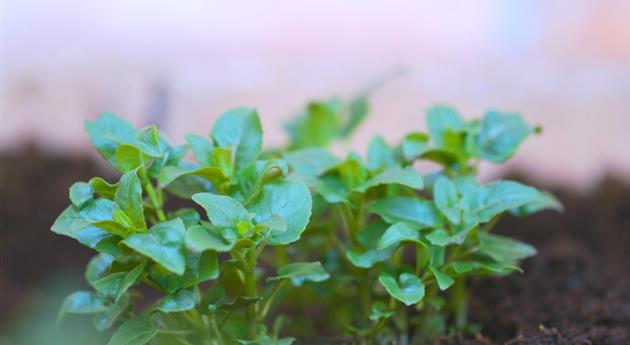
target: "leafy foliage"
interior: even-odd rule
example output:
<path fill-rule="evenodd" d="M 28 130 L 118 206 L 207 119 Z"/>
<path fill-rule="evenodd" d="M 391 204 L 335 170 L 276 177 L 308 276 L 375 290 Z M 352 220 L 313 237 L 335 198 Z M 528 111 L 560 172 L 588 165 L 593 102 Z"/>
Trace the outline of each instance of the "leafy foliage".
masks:
<path fill-rule="evenodd" d="M 281 159 L 261 160 L 262 131 L 257 112 L 242 108 L 229 111 L 217 120 L 208 137 L 188 135 L 186 145 L 173 147 L 162 132 L 151 126 L 138 130 L 124 120 L 111 114 L 104 114 L 95 121 L 85 123 L 96 149 L 123 175 L 115 184 L 99 178 L 75 183 L 70 189 L 71 204 L 52 225 L 53 232 L 71 237 L 100 253 L 87 266 L 86 279 L 95 292 L 78 291 L 64 301 L 59 314 L 60 323 L 67 314 L 94 314 L 94 324 L 102 331 L 118 326 L 109 344 L 171 343 L 173 337 L 184 343 L 233 344 L 289 344 L 292 340 L 268 331 L 265 322 L 279 287 L 273 278 L 265 285 L 258 262 L 267 245 L 282 246 L 299 240 L 311 216 L 311 193 L 303 181 L 286 179 L 289 167 Z M 280 268 L 277 280 L 289 279 L 295 285 L 326 280 L 330 276 L 319 263 L 302 263 L 302 268 Z M 161 299 L 137 315 L 131 305 L 138 297 L 138 285 L 148 285 L 164 295 Z M 164 205 L 170 197 L 190 199 L 201 207 L 164 212 Z M 184 160 L 185 153 L 191 149 L 195 161 Z M 209 291 L 200 287 L 203 282 L 211 282 Z M 205 210 L 205 217 L 200 216 L 199 210 Z M 241 278 L 230 281 L 229 276 Z"/>
<path fill-rule="evenodd" d="M 84 124 L 97 151 L 122 174 L 113 184 L 98 177 L 71 185 L 69 195 L 70 203 L 53 224 L 52 232 L 72 238 L 99 253 L 88 263 L 85 278 L 94 291 L 77 291 L 66 298 L 59 311 L 58 323 L 73 314 L 92 314 L 95 328 L 113 333 L 109 344 L 291 344 L 295 338 L 283 337 L 282 325 L 289 319 L 277 313 L 278 307 L 295 312 L 316 304 L 329 330 L 352 333 L 364 343 L 383 342 L 410 334 L 414 337 L 399 342 L 422 342 L 443 333 L 466 331 L 467 277 L 475 275 L 501 276 L 520 271 L 518 262 L 537 253 L 533 246 L 490 232 L 505 213 L 523 216 L 546 209 L 561 210 L 561 204 L 550 194 L 514 181 L 495 181 L 483 184 L 475 178 L 481 160 L 498 163 L 510 158 L 526 138 L 537 131 L 517 115 L 490 111 L 479 120 L 466 121 L 453 109 L 442 105 L 429 109 L 427 117 L 428 134 L 414 130 L 392 146 L 378 135 L 370 143 L 365 157 L 353 151 L 341 159 L 326 149 L 334 140 L 350 136 L 368 113 L 366 94 L 346 102 L 337 99 L 312 103 L 288 126 L 291 142 L 285 150 L 263 151 L 261 122 L 254 109 L 240 108 L 226 112 L 216 121 L 208 136 L 187 135 L 185 145 L 174 145 L 153 125 L 138 130 L 116 115 L 106 114 Z M 305 336 L 311 320 L 305 313 L 293 315 L 290 336 Z M 413 164 L 424 159 L 439 164 L 440 171 L 424 176 Z M 159 300 L 138 303 L 142 284 L 159 291 Z M 187 199 L 189 207 L 165 211 L 168 198 Z M 287 293 L 287 289 L 299 289 L 299 293 Z"/>

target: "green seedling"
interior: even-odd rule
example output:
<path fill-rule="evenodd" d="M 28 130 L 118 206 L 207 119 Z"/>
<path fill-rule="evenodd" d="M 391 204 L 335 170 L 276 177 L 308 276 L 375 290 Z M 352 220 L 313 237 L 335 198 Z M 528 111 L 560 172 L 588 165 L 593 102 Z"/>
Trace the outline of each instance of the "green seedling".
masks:
<path fill-rule="evenodd" d="M 137 130 L 125 120 L 108 113 L 85 125 L 98 152 L 122 174 L 118 182 L 110 183 L 97 176 L 86 182 L 76 182 L 70 189 L 71 204 L 52 225 L 53 232 L 71 237 L 100 253 L 88 263 L 85 278 L 93 290 L 75 292 L 66 298 L 60 309 L 58 323 L 69 314 L 93 314 L 94 326 L 103 331 L 114 329 L 109 345 L 168 344 L 291 344 L 294 338 L 280 338 L 280 321 L 271 330 L 266 328 L 280 290 L 289 285 L 296 286 L 326 280 L 329 276 L 319 262 L 293 262 L 281 267 L 263 268 L 259 263 L 265 248 L 286 246 L 298 240 L 305 229 L 311 215 L 311 193 L 304 182 L 287 178 L 288 166 L 282 159 L 260 160 L 262 132 L 258 114 L 252 109 L 235 109 L 226 113 L 216 121 L 209 136 L 187 135 L 185 145 L 173 146 L 159 130 L 152 126 Z M 158 291 L 159 299 L 142 298 L 138 288 L 142 284 Z M 189 206 L 174 210 L 165 209 L 166 198 L 181 199 Z M 194 162 L 183 159 L 190 149 Z M 275 276 L 270 270 L 278 270 Z"/>
<path fill-rule="evenodd" d="M 291 169 L 293 177 L 306 182 L 314 193 L 314 214 L 305 239 L 297 245 L 306 247 L 303 251 L 318 250 L 333 278 L 327 285 L 331 294 L 338 294 L 330 304 L 329 317 L 337 325 L 354 334 L 360 343 L 424 343 L 440 335 L 474 331 L 475 327 L 467 322 L 468 295 L 467 282 L 470 277 L 487 275 L 501 276 L 520 271 L 519 261 L 537 253 L 532 246 L 504 236 L 492 234 L 491 230 L 505 213 L 522 216 L 544 209 L 561 209 L 560 203 L 550 194 L 517 182 L 503 180 L 481 183 L 476 178 L 480 162 L 502 163 L 512 157 L 523 141 L 539 130 L 524 123 L 519 115 L 489 111 L 479 120 L 466 121 L 452 108 L 440 106 L 429 109 L 427 116 L 428 133 L 414 132 L 406 135 L 398 145 L 391 147 L 378 135 L 370 143 L 366 159 L 352 152 L 343 160 L 326 150 L 326 145 L 295 142 L 284 156 Z M 430 160 L 438 168 L 430 174 L 421 174 L 413 163 Z"/>

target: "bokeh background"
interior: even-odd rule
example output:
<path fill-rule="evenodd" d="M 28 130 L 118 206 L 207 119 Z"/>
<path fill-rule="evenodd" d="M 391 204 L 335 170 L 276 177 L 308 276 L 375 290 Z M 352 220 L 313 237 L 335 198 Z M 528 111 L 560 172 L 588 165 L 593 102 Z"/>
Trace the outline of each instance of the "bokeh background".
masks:
<path fill-rule="evenodd" d="M 66 188 L 75 180 L 104 172 L 81 124 L 104 111 L 117 113 L 139 126 L 155 122 L 176 142 L 181 142 L 185 133 L 207 134 L 214 119 L 227 109 L 238 106 L 256 107 L 262 116 L 267 146 L 280 145 L 288 139 L 282 127 L 309 99 L 352 96 L 380 79 L 390 79 L 371 96 L 371 114 L 351 142 L 340 144 L 339 151 L 362 147 L 377 133 L 396 143 L 408 130 L 424 129 L 424 109 L 441 102 L 455 106 L 465 117 L 480 116 L 487 108 L 519 112 L 530 122 L 544 126 L 544 134 L 528 141 L 515 159 L 505 166 L 484 166 L 484 174 L 493 176 L 516 170 L 546 185 L 559 185 L 585 192 L 607 174 L 630 181 L 630 2 L 625 0 L 519 1 L 264 1 L 164 1 L 2 0 L 1 83 L 1 160 L 0 307 L 0 333 L 1 344 L 69 343 L 67 338 L 51 339 L 49 320 L 63 295 L 81 283 L 81 270 L 90 254 L 68 239 L 55 239 L 47 229 L 66 202 Z M 33 331 L 33 323 L 40 325 L 41 334 Z"/>

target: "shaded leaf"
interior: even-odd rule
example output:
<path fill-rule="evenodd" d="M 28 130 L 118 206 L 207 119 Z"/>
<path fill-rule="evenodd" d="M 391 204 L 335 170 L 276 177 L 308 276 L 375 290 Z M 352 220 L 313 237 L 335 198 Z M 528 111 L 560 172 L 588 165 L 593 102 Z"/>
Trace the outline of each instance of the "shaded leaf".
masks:
<path fill-rule="evenodd" d="M 190 135 L 186 135 L 186 140 L 191 149 L 196 160 L 202 167 L 211 166 L 211 153 L 214 146 L 212 142 L 208 138 L 192 134 L 188 134 Z"/>
<path fill-rule="evenodd" d="M 380 173 L 354 189 L 354 191 L 360 192 L 362 193 L 372 187 L 385 184 L 398 184 L 416 189 L 423 189 L 423 182 L 420 174 L 412 167 L 402 168 L 396 166 L 392 166 L 387 168 Z"/>
<path fill-rule="evenodd" d="M 455 224 L 459 224 L 461 220 L 461 213 L 459 205 L 459 196 L 455 185 L 447 176 L 439 176 L 434 185 L 434 190 L 433 192 L 435 204 L 440 211 L 444 214 L 451 223 Z"/>
<path fill-rule="evenodd" d="M 288 180 L 283 181 L 276 181 L 265 185 L 260 193 L 248 206 L 248 210 L 255 214 L 254 221 L 259 224 L 263 223 L 276 216 L 282 218 L 286 223 L 286 231 L 282 232 L 275 231 L 270 234 L 267 242 L 271 245 L 281 245 L 290 243 L 298 240 L 305 229 L 311 214 L 312 201 L 310 192 L 306 185 L 302 182 Z"/>
<path fill-rule="evenodd" d="M 86 202 L 92 198 L 94 192 L 91 185 L 89 183 L 81 182 L 76 182 L 70 187 L 69 194 L 70 199 L 73 205 L 79 208 Z"/>
<path fill-rule="evenodd" d="M 537 251 L 534 247 L 528 244 L 503 236 L 480 232 L 478 236 L 480 243 L 479 248 L 479 252 L 487 255 L 498 262 L 513 262 L 536 255 Z"/>
<path fill-rule="evenodd" d="M 431 138 L 436 146 L 439 148 L 445 147 L 445 133 L 448 129 L 453 132 L 457 132 L 461 130 L 464 125 L 464 122 L 459 115 L 453 108 L 446 106 L 434 106 L 427 110 L 427 121 Z"/>
<path fill-rule="evenodd" d="M 288 264 L 279 268 L 277 274 L 279 275 L 267 279 L 268 281 L 272 281 L 286 279 L 290 280 L 294 286 L 300 286 L 305 282 L 320 282 L 328 279 L 330 276 L 322 266 L 320 262 L 297 262 Z"/>
<path fill-rule="evenodd" d="M 478 225 L 474 223 L 472 224 L 463 224 L 454 226 L 451 235 L 447 230 L 443 229 L 438 229 L 426 235 L 427 240 L 432 244 L 439 246 L 446 246 L 452 244 L 461 244 L 465 242 L 466 236 Z"/>
<path fill-rule="evenodd" d="M 341 160 L 333 155 L 326 148 L 307 148 L 283 154 L 284 158 L 294 172 L 300 175 L 311 176 L 319 176 L 341 163 Z"/>
<path fill-rule="evenodd" d="M 424 296 L 425 290 L 424 285 L 420 279 L 414 275 L 409 273 L 401 273 L 396 280 L 394 276 L 387 274 L 381 274 L 379 277 L 379 281 L 391 296 L 407 305 L 411 305 L 420 302 Z"/>
<path fill-rule="evenodd" d="M 111 161 L 113 159 L 115 152 L 119 145 L 134 143 L 135 137 L 135 129 L 130 123 L 119 117 L 110 113 L 104 113 L 98 117 L 95 121 L 85 121 L 85 127 L 90 136 L 95 147 L 104 158 Z"/>
<path fill-rule="evenodd" d="M 124 213 L 128 216 L 132 223 L 134 228 L 141 231 L 146 230 L 146 222 L 144 216 L 142 189 L 141 183 L 136 171 L 132 170 L 123 175 L 120 180 L 114 198 L 114 200 Z"/>
<path fill-rule="evenodd" d="M 93 293 L 85 291 L 76 291 L 65 298 L 59 310 L 57 317 L 57 324 L 60 324 L 66 314 L 70 313 L 77 314 L 91 314 L 101 312 L 107 309 L 105 300 Z"/>
<path fill-rule="evenodd" d="M 200 193 L 193 195 L 192 199 L 206 210 L 208 219 L 217 227 L 236 227 L 239 222 L 251 220 L 251 216 L 241 203 L 231 197 L 209 193 Z"/>
<path fill-rule="evenodd" d="M 412 197 L 397 196 L 381 199 L 369 206 L 368 211 L 380 215 L 387 223 L 395 223 L 401 221 L 408 222 L 426 228 L 437 227 L 442 226 L 443 223 L 436 208 L 431 202 Z"/>
<path fill-rule="evenodd" d="M 392 166 L 396 164 L 396 160 L 394 154 L 392 150 L 381 136 L 375 136 L 371 141 L 368 147 L 368 169 L 372 171 L 385 169 Z"/>
<path fill-rule="evenodd" d="M 403 242 L 414 242 L 418 244 L 424 245 L 421 240 L 422 236 L 418 227 L 409 223 L 402 222 L 398 222 L 390 226 L 385 232 L 380 239 L 378 243 L 377 249 L 383 249 L 392 246 L 397 246 Z"/>
<path fill-rule="evenodd" d="M 518 114 L 509 114 L 501 113 L 493 110 L 487 112 L 484 116 L 481 123 L 481 129 L 477 137 L 477 147 L 482 158 L 492 162 L 498 163 L 503 162 L 512 157 L 520 145 L 526 138 L 534 132 L 534 128 L 527 125 Z"/>
<path fill-rule="evenodd" d="M 194 308 L 197 301 L 197 294 L 194 287 L 193 288 L 183 289 L 179 290 L 174 294 L 169 295 L 161 299 L 156 309 L 165 313 L 180 312 L 190 310 Z"/>
<path fill-rule="evenodd" d="M 262 140 L 262 131 L 259 116 L 255 110 L 246 108 L 237 108 L 226 112 L 215 122 L 211 132 L 211 135 L 217 145 L 224 148 L 231 147 L 233 160 L 237 171 L 256 160 L 261 150 Z"/>
<path fill-rule="evenodd" d="M 139 318 L 134 319 L 130 319 L 123 323 L 113 335 L 107 345 L 143 345 L 149 342 L 157 335 L 158 331 L 157 327 L 147 320 Z"/>
<path fill-rule="evenodd" d="M 176 219 L 154 225 L 147 233 L 141 233 L 133 234 L 123 241 L 124 244 L 138 252 L 150 258 L 168 270 L 176 274 L 180 275 L 184 274 L 185 268 L 185 257 L 183 250 L 185 232 L 185 228 L 181 219 L 177 218 Z"/>
<path fill-rule="evenodd" d="M 195 225 L 188 229 L 185 240 L 186 242 L 186 246 L 190 249 L 197 252 L 203 252 L 207 250 L 213 250 L 219 252 L 228 252 L 234 247 L 234 243 L 225 239 L 217 229 L 213 227 L 207 227 L 199 225 Z"/>
<path fill-rule="evenodd" d="M 392 246 L 382 249 L 369 249 L 362 252 L 354 251 L 348 251 L 346 254 L 347 257 L 354 266 L 361 268 L 369 268 L 378 262 L 382 262 L 388 259 L 393 255 L 397 248 L 397 246 Z"/>

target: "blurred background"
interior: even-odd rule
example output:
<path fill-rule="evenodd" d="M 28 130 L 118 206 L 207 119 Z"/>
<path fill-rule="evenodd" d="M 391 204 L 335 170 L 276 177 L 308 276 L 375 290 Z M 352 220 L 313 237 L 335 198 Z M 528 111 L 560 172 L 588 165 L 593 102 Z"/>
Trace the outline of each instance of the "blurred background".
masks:
<path fill-rule="evenodd" d="M 91 253 L 71 240 L 52 235 L 47 229 L 67 203 L 66 190 L 74 180 L 111 174 L 98 160 L 83 127 L 83 119 L 94 119 L 101 111 L 115 112 L 139 126 L 155 122 L 178 144 L 186 133 L 207 134 L 215 118 L 232 106 L 256 107 L 262 118 L 267 146 L 277 146 L 287 141 L 283 126 L 309 100 L 335 96 L 350 97 L 381 78 L 391 78 L 370 97 L 371 113 L 350 143 L 342 144 L 341 150 L 364 147 L 373 135 L 380 133 L 393 144 L 409 131 L 424 129 L 424 109 L 439 102 L 453 105 L 466 117 L 479 116 L 489 108 L 520 112 L 528 122 L 544 126 L 543 134 L 528 141 L 514 160 L 505 166 L 485 166 L 485 175 L 499 175 L 516 170 L 544 186 L 560 186 L 585 193 L 607 175 L 630 181 L 630 4 L 628 0 L 516 1 L 447 1 L 435 2 L 371 1 L 163 1 L 3 0 L 1 10 L 1 137 L 0 330 L 12 330 L 0 338 L 0 344 L 70 343 L 67 338 L 51 339 L 50 315 L 54 315 L 63 295 L 82 284 L 82 269 Z M 32 324 L 41 324 L 41 334 L 32 330 Z M 81 333 L 72 333 L 75 343 Z"/>

